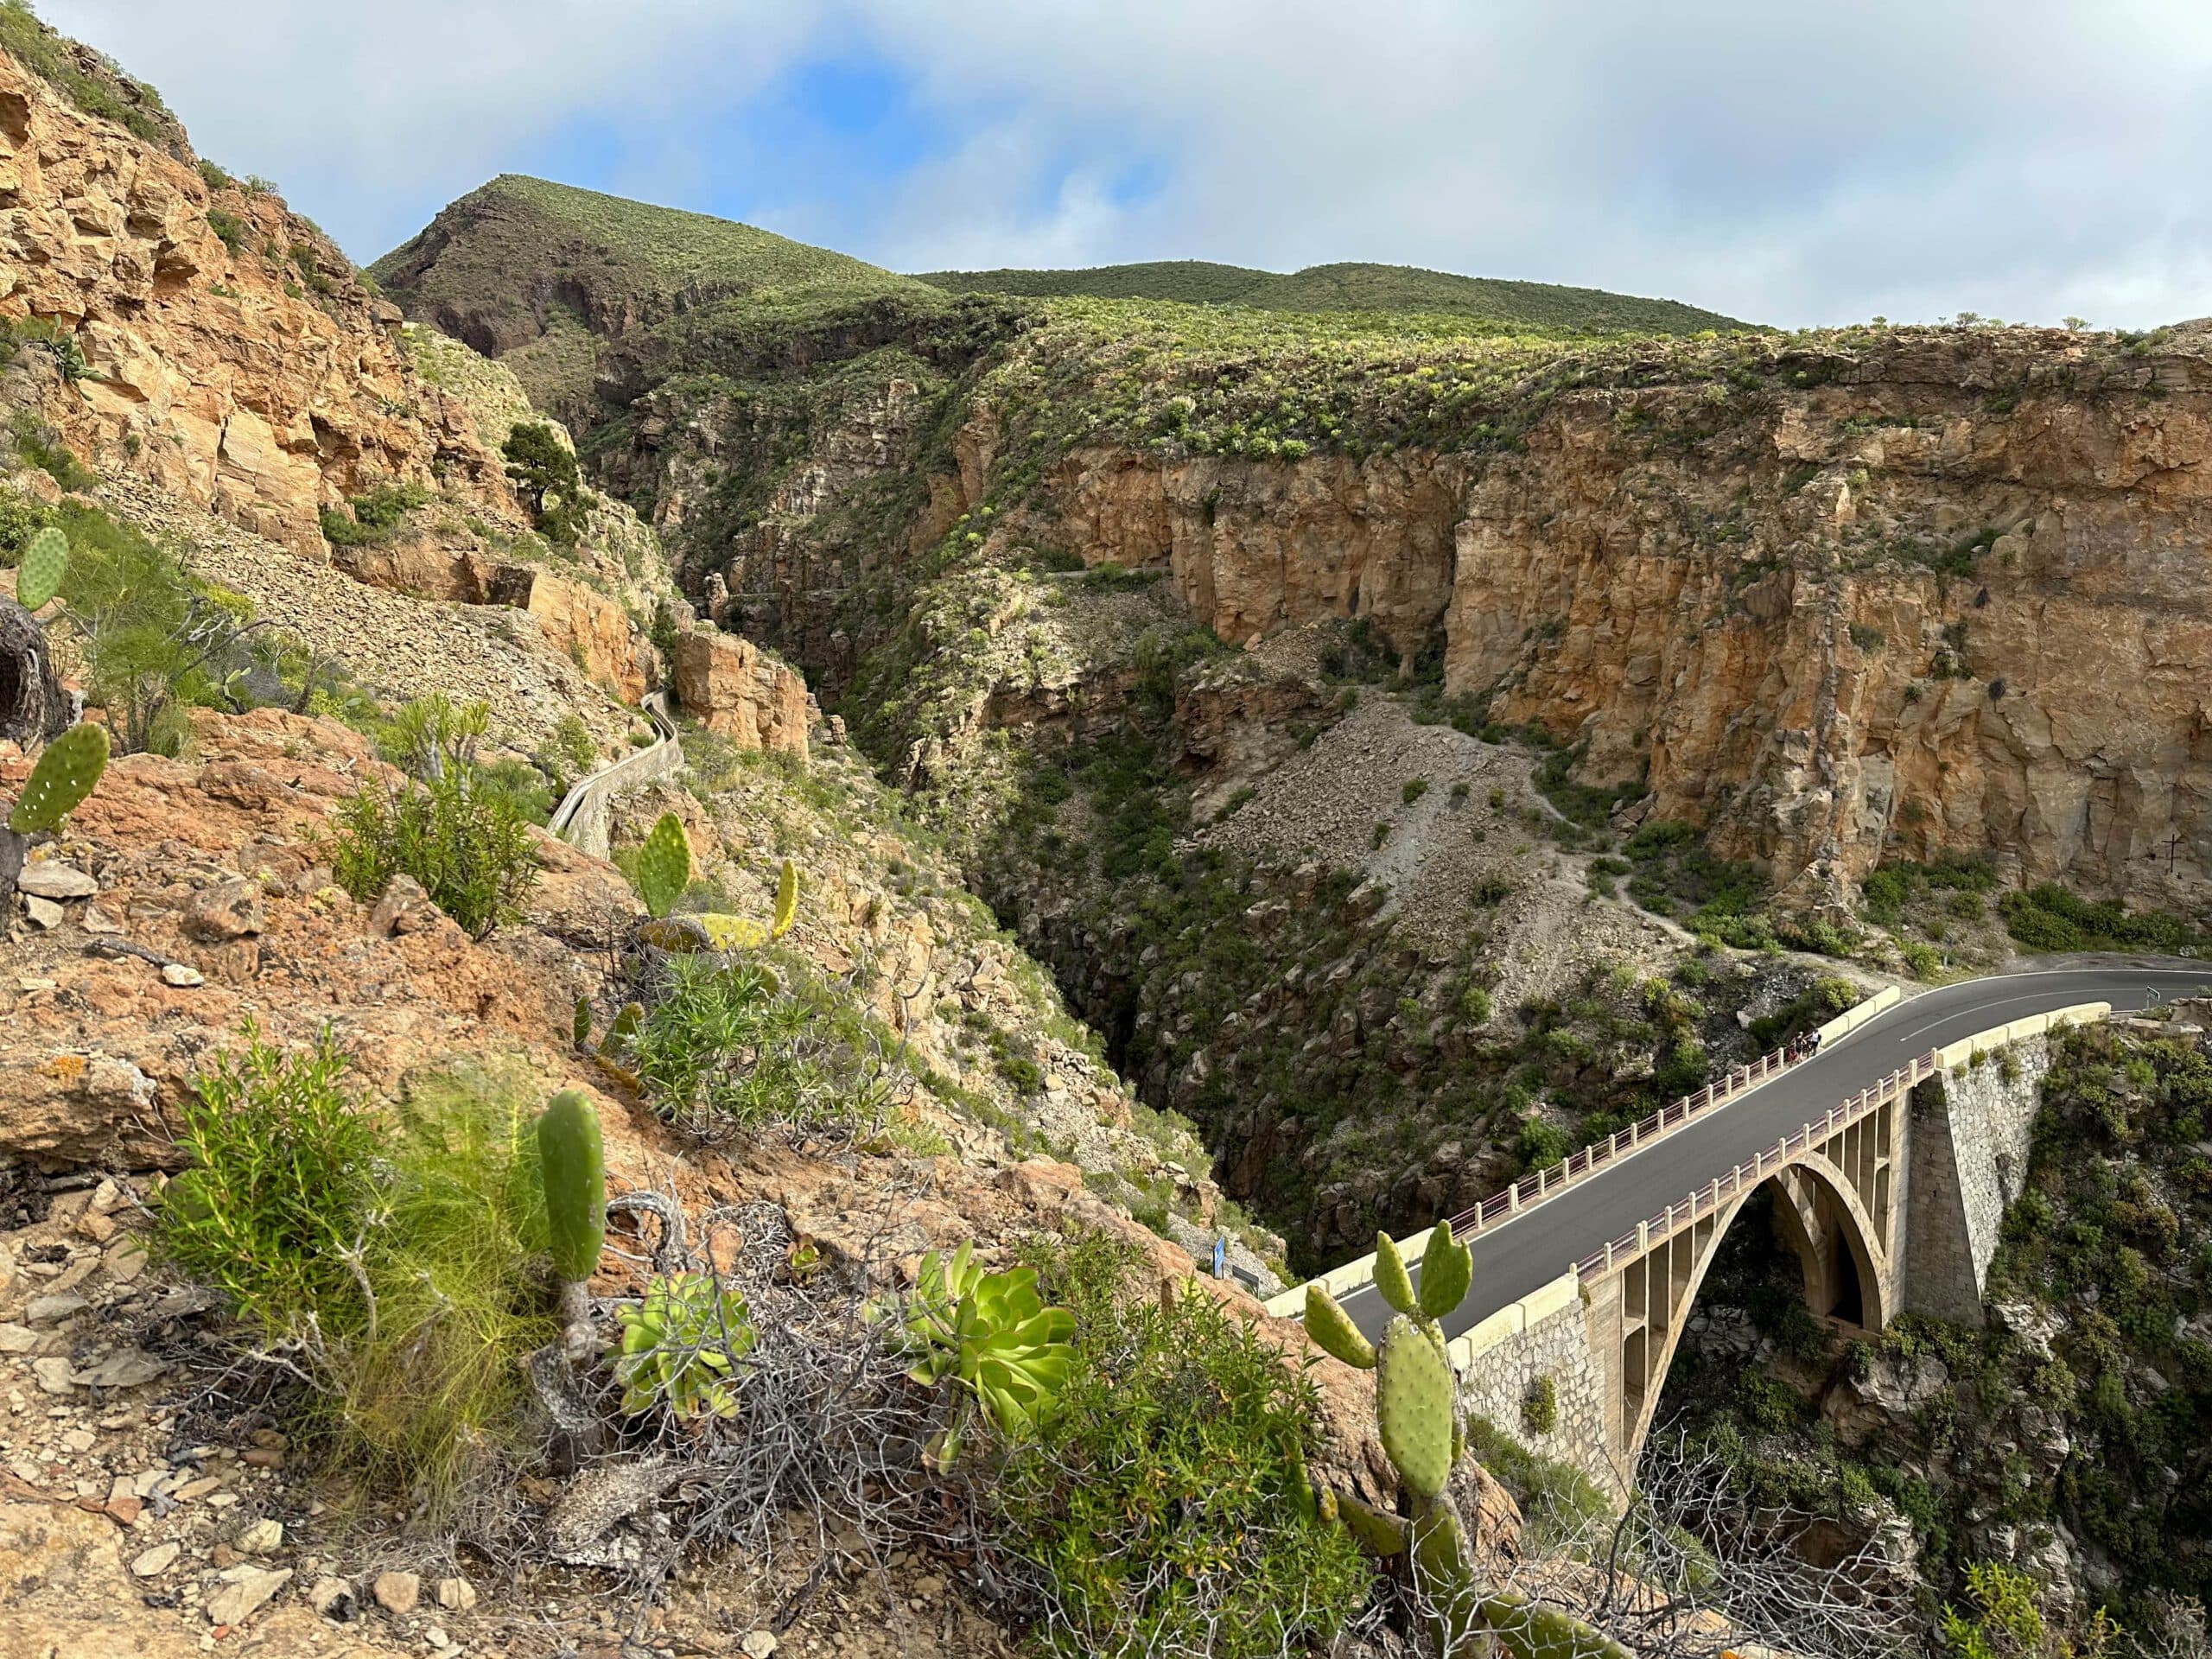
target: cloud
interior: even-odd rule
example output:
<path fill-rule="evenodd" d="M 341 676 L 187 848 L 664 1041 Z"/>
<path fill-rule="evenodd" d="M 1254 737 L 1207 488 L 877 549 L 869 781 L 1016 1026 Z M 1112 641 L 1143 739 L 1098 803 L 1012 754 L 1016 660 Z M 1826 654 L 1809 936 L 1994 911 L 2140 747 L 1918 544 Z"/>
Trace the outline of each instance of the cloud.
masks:
<path fill-rule="evenodd" d="M 756 96 L 798 57 L 813 27 L 804 9 L 766 0 L 662 0 L 610 7 L 601 0 L 386 0 L 372 9 L 302 0 L 41 0 L 41 14 L 59 30 L 95 45 L 158 87 L 186 124 L 196 149 L 233 169 L 275 177 L 295 209 L 321 217 L 356 257 L 370 259 L 413 233 L 444 201 L 531 159 L 570 153 L 580 163 L 637 178 L 633 156 L 674 168 L 696 154 L 683 135 L 696 111 Z"/>
<path fill-rule="evenodd" d="M 232 167 L 270 173 L 360 254 L 407 236 L 444 200 L 499 170 L 536 170 L 754 220 L 906 269 L 1199 257 L 1274 267 L 1357 257 L 1669 295 L 1777 323 L 1931 316 L 1966 308 L 2009 317 L 2144 324 L 2211 310 L 2212 211 L 2201 175 L 2212 125 L 2212 12 L 2193 0 L 1864 1 L 1854 7 L 1774 6 L 1770 0 L 1580 0 L 1571 5 L 1417 0 L 1354 7 L 1304 0 L 658 0 L 618 9 L 565 0 L 396 0 L 375 14 L 268 0 L 47 0 L 48 15 L 160 85 L 206 150 Z M 836 99 L 811 89 L 823 63 L 866 66 Z"/>

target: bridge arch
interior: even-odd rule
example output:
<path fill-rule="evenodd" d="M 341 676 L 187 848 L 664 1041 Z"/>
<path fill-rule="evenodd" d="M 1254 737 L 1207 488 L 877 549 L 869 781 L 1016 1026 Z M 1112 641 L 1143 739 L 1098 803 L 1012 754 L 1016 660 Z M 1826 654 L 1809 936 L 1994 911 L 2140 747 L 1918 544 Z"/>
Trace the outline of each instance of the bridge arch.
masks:
<path fill-rule="evenodd" d="M 1731 1226 L 1756 1192 L 1771 1192 L 1778 1230 L 1801 1261 L 1808 1304 L 1817 1317 L 1841 1318 L 1841 1323 L 1882 1330 L 1893 1313 L 1894 1282 L 1886 1238 L 1854 1184 L 1834 1160 L 1809 1149 L 1620 1271 L 1622 1334 L 1619 1351 L 1623 1476 L 1632 1478 L 1691 1311 Z"/>

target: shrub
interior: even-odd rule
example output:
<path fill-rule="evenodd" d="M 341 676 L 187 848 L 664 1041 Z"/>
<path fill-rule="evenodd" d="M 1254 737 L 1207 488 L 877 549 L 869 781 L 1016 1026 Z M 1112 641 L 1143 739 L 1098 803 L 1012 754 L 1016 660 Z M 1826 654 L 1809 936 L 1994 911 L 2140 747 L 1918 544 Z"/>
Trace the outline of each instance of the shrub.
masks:
<path fill-rule="evenodd" d="M 206 219 L 211 228 L 232 255 L 238 254 L 243 247 L 245 232 L 245 223 L 236 215 L 219 208 L 211 207 L 206 212 Z"/>
<path fill-rule="evenodd" d="M 456 748 L 429 780 L 367 784 L 335 810 L 329 847 L 336 881 L 359 902 L 372 902 L 403 872 L 418 882 L 441 908 L 474 938 L 486 938 L 499 925 L 518 918 L 538 872 L 524 810 L 511 793 L 486 780 L 467 753 Z"/>
<path fill-rule="evenodd" d="M 884 1103 L 889 1082 L 881 1032 L 846 997 L 836 995 L 801 963 L 698 954 L 670 959 L 667 984 L 639 1025 L 634 1045 L 635 1069 L 657 1110 L 702 1137 L 750 1132 L 773 1123 L 808 1129 L 850 1128 L 876 1114 Z"/>
<path fill-rule="evenodd" d="M 341 1086 L 346 1063 L 327 1031 L 307 1053 L 289 1057 L 246 1027 L 243 1052 L 215 1062 L 185 1106 L 182 1144 L 193 1163 L 164 1192 L 156 1215 L 156 1244 L 166 1260 L 220 1294 L 260 1345 L 289 1349 L 311 1385 L 301 1426 L 334 1456 L 399 1488 L 433 1517 L 448 1514 L 467 1481 L 520 1444 L 522 1357 L 554 1334 L 538 1261 L 547 1243 L 531 1123 L 535 1101 L 518 1083 L 486 1074 L 432 1073 L 409 1079 L 388 1139 Z"/>
<path fill-rule="evenodd" d="M 1402 802 L 1409 806 L 1418 801 L 1428 791 L 1429 784 L 1426 779 L 1418 777 L 1408 780 L 1402 786 Z"/>
<path fill-rule="evenodd" d="M 25 462 L 48 473 L 64 490 L 80 493 L 92 489 L 99 482 L 97 476 L 78 459 L 57 433 L 31 411 L 18 411 L 11 425 L 16 454 Z"/>
<path fill-rule="evenodd" d="M 1135 1271 L 1135 1253 L 1122 1242 L 1091 1236 L 1032 1250 L 1046 1295 L 1074 1314 L 1074 1354 L 1055 1418 L 1035 1440 L 1014 1447 L 987 1494 L 1000 1549 L 1043 1605 L 1039 1633 L 1047 1652 L 1117 1656 L 1208 1655 L 1242 1659 L 1325 1647 L 1366 1599 L 1370 1574 L 1348 1531 L 1301 1515 L 1297 1500 L 1312 1435 L 1313 1386 L 1282 1363 L 1279 1353 L 1207 1294 L 1186 1294 L 1166 1306 Z"/>
<path fill-rule="evenodd" d="M 1530 1434 L 1541 1435 L 1551 1433 L 1558 1423 L 1557 1385 L 1550 1376 L 1544 1376 L 1533 1379 L 1524 1395 L 1521 1410 L 1522 1426 Z"/>

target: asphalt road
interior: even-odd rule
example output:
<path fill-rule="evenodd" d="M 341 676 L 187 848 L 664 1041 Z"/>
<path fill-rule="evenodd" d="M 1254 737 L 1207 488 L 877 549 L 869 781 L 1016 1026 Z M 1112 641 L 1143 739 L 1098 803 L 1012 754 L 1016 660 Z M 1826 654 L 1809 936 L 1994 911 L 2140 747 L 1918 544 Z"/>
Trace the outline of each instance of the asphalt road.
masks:
<path fill-rule="evenodd" d="M 1443 1326 L 1452 1337 L 1558 1276 L 1581 1258 L 1873 1084 L 1914 1057 L 1991 1027 L 2069 1005 L 2101 1001 L 2127 1013 L 2212 985 L 2212 964 L 2146 959 L 2103 959 L 1967 981 L 1911 996 L 1813 1057 L 1541 1205 L 1473 1236 L 1474 1287 Z M 1343 1299 L 1347 1311 L 1370 1337 L 1381 1335 L 1391 1313 L 1370 1284 Z"/>

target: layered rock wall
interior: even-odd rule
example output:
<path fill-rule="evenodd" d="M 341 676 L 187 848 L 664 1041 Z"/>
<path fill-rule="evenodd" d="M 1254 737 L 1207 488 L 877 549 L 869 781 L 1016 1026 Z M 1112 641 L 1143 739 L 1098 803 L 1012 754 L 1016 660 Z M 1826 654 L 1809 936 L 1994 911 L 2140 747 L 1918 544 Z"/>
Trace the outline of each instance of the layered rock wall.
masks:
<path fill-rule="evenodd" d="M 761 749 L 805 759 L 811 715 L 804 678 L 746 639 L 707 630 L 694 630 L 679 635 L 675 653 L 674 674 L 678 700 L 685 711 L 696 716 L 709 729 L 733 739 L 741 749 Z"/>
<path fill-rule="evenodd" d="M 1047 480 L 1060 534 L 1090 562 L 1168 567 L 1197 618 L 1237 643 L 1325 616 L 1368 616 L 1408 657 L 1440 652 L 1446 690 L 1490 695 L 1491 715 L 1587 746 L 1577 775 L 1607 784 L 1648 773 L 1648 816 L 1707 823 L 1724 854 L 1770 861 L 1787 894 L 1822 903 L 1885 859 L 1990 855 L 2008 876 L 2183 906 L 2212 899 L 2212 602 L 2206 598 L 2212 499 L 2199 465 L 2212 449 L 2212 331 L 2195 325 L 2134 347 L 2052 330 L 1936 331 L 1883 334 L 1818 365 L 1810 386 L 1744 391 L 1718 382 L 1579 390 L 1549 403 L 1517 448 L 1489 457 L 1404 449 L 1359 461 L 1333 454 L 1290 463 L 1166 458 L 1105 448 L 1072 454 Z"/>
<path fill-rule="evenodd" d="M 398 309 L 370 293 L 329 238 L 271 194 L 210 186 L 180 142 L 172 150 L 81 111 L 10 57 L 0 53 L 0 321 L 35 320 L 76 342 L 88 373 L 49 383 L 43 413 L 74 451 L 104 471 L 136 473 L 177 496 L 317 558 L 324 556 L 319 510 L 393 480 L 429 483 L 471 498 L 494 518 L 520 522 L 499 459 L 455 401 L 419 378 L 397 337 Z"/>

